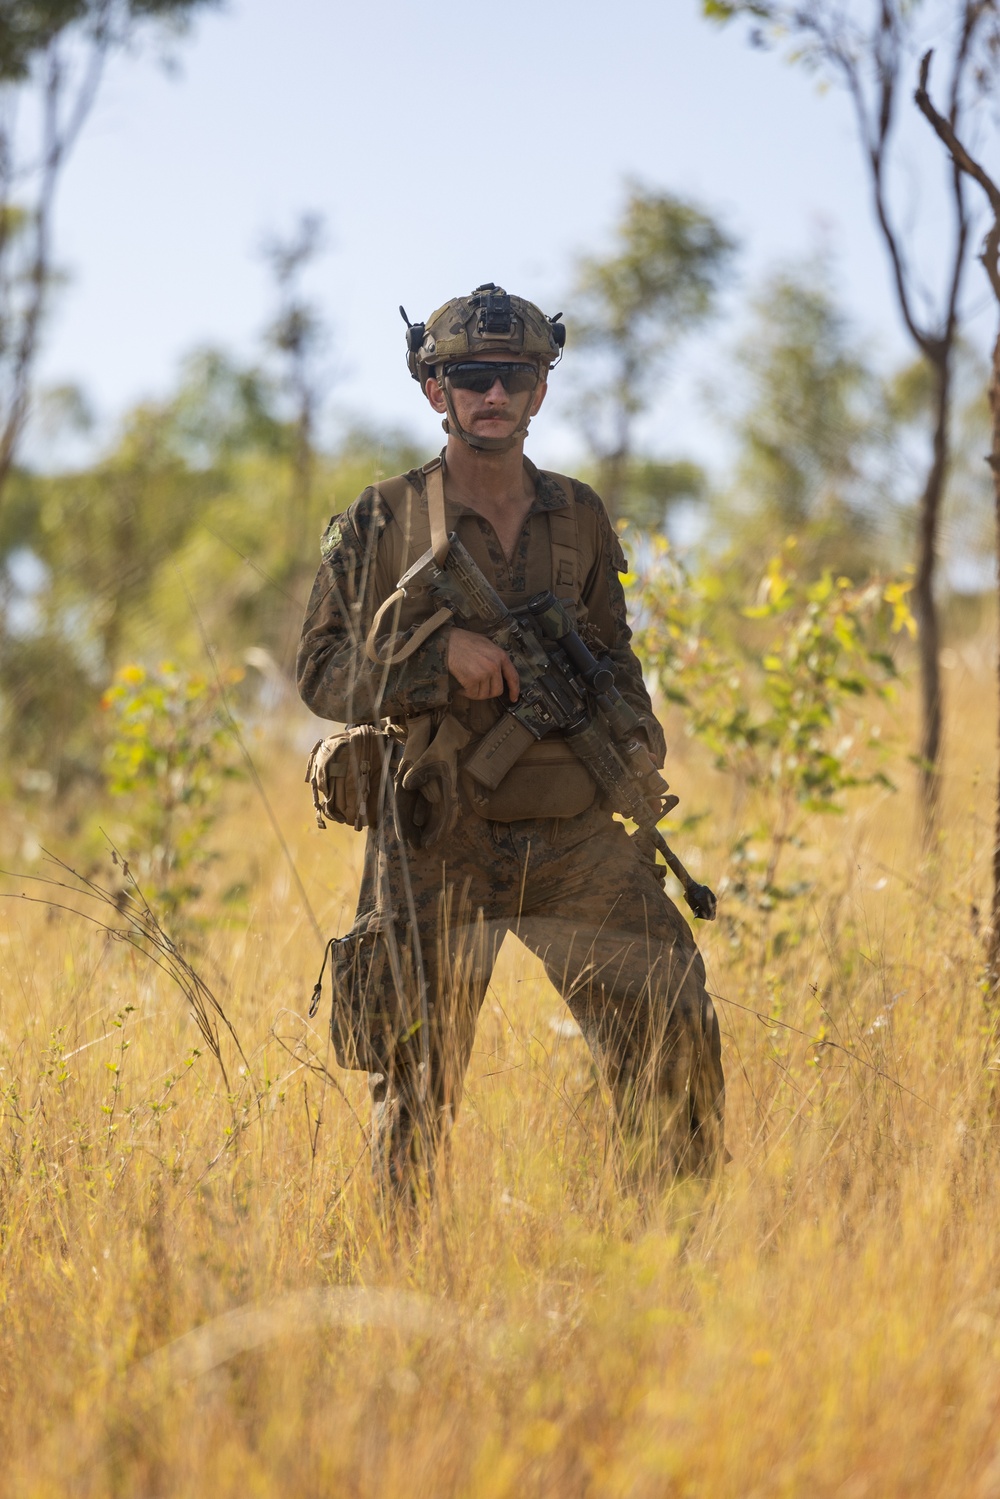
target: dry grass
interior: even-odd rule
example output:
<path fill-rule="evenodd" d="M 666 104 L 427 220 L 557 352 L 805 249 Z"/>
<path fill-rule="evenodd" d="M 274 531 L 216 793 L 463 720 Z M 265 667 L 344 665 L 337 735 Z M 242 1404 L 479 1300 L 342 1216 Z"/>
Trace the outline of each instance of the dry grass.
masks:
<path fill-rule="evenodd" d="M 7 899 L 0 910 L 0 1433 L 3 1492 L 16 1495 L 447 1495 L 774 1496 L 1000 1495 L 1000 1203 L 974 907 L 986 895 L 995 712 L 988 653 L 949 671 L 952 710 L 945 838 L 936 869 L 919 869 L 912 847 L 911 771 L 899 756 L 900 795 L 860 797 L 844 820 L 816 820 L 801 856 L 816 892 L 770 925 L 790 928 L 780 954 L 762 963 L 759 939 L 733 946 L 723 924 L 703 932 L 714 990 L 782 1026 L 722 1002 L 733 1163 L 706 1197 L 687 1188 L 646 1204 L 618 1198 L 605 1165 L 606 1111 L 580 1038 L 561 1033 L 559 1003 L 528 956 L 507 948 L 482 1017 L 447 1190 L 407 1243 L 389 1246 L 379 1228 L 368 1188 L 362 1080 L 334 1072 L 320 1025 L 303 1020 L 318 960 L 317 942 L 257 804 L 247 797 L 229 821 L 230 865 L 251 880 L 249 912 L 208 928 L 199 965 L 238 1030 L 251 1065 L 248 1075 L 225 1039 L 230 1095 L 173 985 L 152 964 L 73 918 Z M 313 833 L 297 755 L 273 756 L 267 780 L 323 927 L 343 930 L 358 874 L 359 848 L 350 835 Z M 718 796 L 690 747 L 678 746 L 673 778 L 691 808 Z M 717 866 L 719 849 L 706 842 L 702 868 Z"/>

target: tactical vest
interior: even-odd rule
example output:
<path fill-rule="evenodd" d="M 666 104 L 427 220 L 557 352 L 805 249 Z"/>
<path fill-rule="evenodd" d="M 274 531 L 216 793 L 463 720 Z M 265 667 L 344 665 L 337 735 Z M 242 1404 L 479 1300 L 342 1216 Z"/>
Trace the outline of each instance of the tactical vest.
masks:
<path fill-rule="evenodd" d="M 536 817 L 567 817 L 576 815 L 592 804 L 597 791 L 588 772 L 558 732 L 528 746 L 492 792 L 465 775 L 459 777 L 465 803 L 482 817 L 504 822 Z M 566 507 L 541 512 L 548 530 L 548 546 L 533 545 L 526 559 L 523 591 L 496 586 L 494 564 L 479 525 L 463 527 L 462 540 L 479 567 L 492 581 L 504 603 L 513 610 L 524 608 L 531 596 L 549 589 L 573 608 L 579 625 L 587 618 L 581 589 L 592 559 L 581 559 L 575 494 L 570 478 L 545 470 L 544 477 L 558 487 L 567 499 Z M 448 526 L 444 506 L 433 504 L 432 487 L 441 484 L 442 459 L 436 458 L 422 469 L 428 480 L 422 497 L 403 475 L 379 483 L 377 487 L 383 506 L 394 522 L 383 529 L 378 546 L 390 548 L 382 560 L 392 576 L 399 578 L 430 548 L 445 545 Z M 444 609 L 428 615 L 427 600 L 407 600 L 394 595 L 383 603 L 369 637 L 369 656 L 382 619 L 392 611 L 396 634 L 413 629 L 410 639 L 395 652 L 390 640 L 375 658 L 402 661 L 452 616 Z M 459 692 L 454 693 L 448 714 L 468 731 L 469 743 L 461 759 L 467 762 L 504 715 L 497 700 L 471 701 Z"/>

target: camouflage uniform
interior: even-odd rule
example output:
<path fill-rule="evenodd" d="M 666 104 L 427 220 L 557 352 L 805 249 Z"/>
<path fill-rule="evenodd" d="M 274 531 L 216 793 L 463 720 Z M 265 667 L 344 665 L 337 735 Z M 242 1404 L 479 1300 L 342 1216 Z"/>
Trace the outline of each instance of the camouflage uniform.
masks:
<path fill-rule="evenodd" d="M 466 806 L 445 847 L 416 851 L 400 843 L 389 816 L 370 832 L 354 933 L 385 933 L 396 959 L 382 970 L 397 1023 L 372 1078 L 375 1161 L 401 1184 L 422 1152 L 428 1165 L 457 1110 L 478 1014 L 502 934 L 510 929 L 538 955 L 571 1009 L 605 1075 L 624 1134 L 645 1140 L 664 1172 L 712 1170 L 722 1155 L 723 1084 L 718 1023 L 704 986 L 704 968 L 688 924 L 662 890 L 662 873 L 599 799 L 574 816 L 487 821 Z M 447 627 L 434 634 L 406 660 L 386 667 L 366 658 L 362 644 L 377 607 L 393 591 L 398 575 L 390 528 L 398 523 L 376 487 L 369 489 L 327 529 L 298 655 L 298 684 L 303 699 L 318 715 L 343 722 L 402 721 L 420 713 L 448 710 L 481 735 L 500 713 L 496 703 L 468 703 L 446 669 Z M 589 487 L 572 481 L 581 568 L 581 632 L 612 658 L 619 690 L 641 718 L 653 758 L 663 763 L 664 743 L 633 651 L 619 574 L 627 565 L 602 503 Z M 553 582 L 547 513 L 569 505 L 563 487 L 525 461 L 536 495 L 510 563 L 488 521 L 471 509 L 446 501 L 447 519 L 510 608 Z M 427 507 L 423 471 L 405 476 L 419 502 Z M 420 609 L 398 622 L 403 642 L 421 621 Z"/>

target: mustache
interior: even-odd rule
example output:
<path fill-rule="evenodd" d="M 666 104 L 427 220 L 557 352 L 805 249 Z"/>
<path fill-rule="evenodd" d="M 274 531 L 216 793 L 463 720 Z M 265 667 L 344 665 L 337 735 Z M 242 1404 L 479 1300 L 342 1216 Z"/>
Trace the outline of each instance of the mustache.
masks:
<path fill-rule="evenodd" d="M 506 399 L 501 405 L 477 408 L 468 419 L 474 421 L 482 419 L 512 419 L 519 414 L 519 406 L 505 391 Z M 532 393 L 528 393 L 524 410 L 530 403 Z"/>

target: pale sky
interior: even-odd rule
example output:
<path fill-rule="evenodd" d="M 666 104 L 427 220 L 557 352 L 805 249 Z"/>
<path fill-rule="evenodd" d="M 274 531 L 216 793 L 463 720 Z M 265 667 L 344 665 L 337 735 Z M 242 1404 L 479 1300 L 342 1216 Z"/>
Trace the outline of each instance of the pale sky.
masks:
<path fill-rule="evenodd" d="M 235 0 L 203 18 L 179 50 L 180 72 L 168 77 L 149 56 L 117 59 L 65 178 L 58 216 L 57 257 L 70 276 L 52 320 L 40 375 L 47 382 L 79 381 L 106 421 L 142 396 L 169 391 L 184 353 L 209 342 L 250 357 L 273 304 L 258 246 L 268 231 L 287 232 L 304 209 L 326 216 L 331 246 L 309 283 L 333 329 L 331 408 L 411 428 L 435 450 L 441 434 L 405 370 L 399 302 L 418 320 L 451 295 L 491 279 L 555 312 L 563 308 L 573 253 L 606 245 L 626 175 L 698 199 L 740 239 L 739 282 L 711 333 L 692 343 L 678 362 L 643 433 L 650 450 L 713 461 L 722 449 L 700 393 L 706 381 L 723 387 L 742 297 L 766 267 L 826 244 L 835 252 L 846 304 L 885 362 L 907 356 L 869 208 L 868 190 L 846 102 L 774 56 L 749 49 L 738 27 L 722 32 L 700 20 L 698 0 L 547 0 L 511 0 L 499 9 L 393 0 L 348 5 L 332 0 Z M 556 387 L 530 443 L 539 462 L 566 462 L 577 446 Z M 941 150 L 913 111 L 910 188 L 924 197 L 941 178 Z M 936 227 L 930 219 L 922 247 L 933 254 Z"/>

